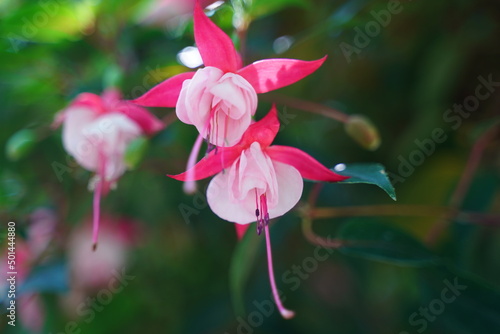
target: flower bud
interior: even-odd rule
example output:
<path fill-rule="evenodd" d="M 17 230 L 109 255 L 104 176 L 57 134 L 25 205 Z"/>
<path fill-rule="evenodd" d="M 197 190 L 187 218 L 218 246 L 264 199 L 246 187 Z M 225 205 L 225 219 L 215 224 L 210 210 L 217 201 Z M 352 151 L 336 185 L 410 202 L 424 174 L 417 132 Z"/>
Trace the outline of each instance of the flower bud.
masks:
<path fill-rule="evenodd" d="M 369 150 L 373 151 L 377 149 L 380 145 L 381 141 L 379 133 L 377 128 L 373 124 L 370 120 L 363 116 L 357 115 L 353 115 L 348 120 L 345 125 L 345 129 L 348 135 L 356 141 L 363 147 Z"/>

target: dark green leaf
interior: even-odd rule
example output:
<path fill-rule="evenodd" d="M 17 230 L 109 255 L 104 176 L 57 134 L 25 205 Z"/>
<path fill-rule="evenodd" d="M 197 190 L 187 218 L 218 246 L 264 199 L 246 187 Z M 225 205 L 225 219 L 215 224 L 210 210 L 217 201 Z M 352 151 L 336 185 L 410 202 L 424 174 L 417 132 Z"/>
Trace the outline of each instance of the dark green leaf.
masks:
<path fill-rule="evenodd" d="M 404 231 L 378 221 L 369 219 L 353 219 L 343 225 L 339 232 L 338 238 L 344 240 L 346 245 L 340 248 L 341 253 L 356 256 L 372 260 L 406 266 L 426 266 L 436 264 L 439 259 L 427 249 L 418 241 Z"/>
<path fill-rule="evenodd" d="M 351 177 L 344 181 L 338 183 L 348 183 L 352 184 L 357 183 L 363 183 L 376 185 L 382 189 L 394 200 L 396 200 L 396 195 L 395 190 L 390 181 L 384 167 L 380 164 L 376 163 L 356 163 L 352 164 L 339 164 L 332 169 L 340 175 L 349 176 Z"/>

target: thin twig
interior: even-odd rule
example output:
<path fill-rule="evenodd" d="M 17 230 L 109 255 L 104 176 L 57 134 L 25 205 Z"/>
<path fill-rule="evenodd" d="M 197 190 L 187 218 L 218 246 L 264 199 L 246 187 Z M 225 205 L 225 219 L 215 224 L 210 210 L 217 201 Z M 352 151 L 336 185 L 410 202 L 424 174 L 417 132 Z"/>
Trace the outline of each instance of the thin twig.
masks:
<path fill-rule="evenodd" d="M 311 216 L 314 218 L 327 218 L 351 216 L 408 216 L 423 217 L 440 215 L 447 213 L 449 209 L 444 207 L 417 205 L 374 205 L 372 206 L 362 206 L 344 207 L 332 208 L 328 207 L 324 208 L 315 208 L 311 210 Z"/>
<path fill-rule="evenodd" d="M 329 118 L 336 120 L 343 123 L 347 123 L 350 117 L 350 116 L 340 111 L 321 104 L 308 101 L 300 99 L 279 94 L 267 94 L 262 96 L 262 98 L 270 102 L 286 105 L 293 108 L 311 112 L 322 115 Z"/>
<path fill-rule="evenodd" d="M 476 171 L 482 158 L 484 152 L 491 141 L 497 135 L 498 126 L 494 126 L 480 136 L 473 146 L 463 173 L 455 190 L 450 199 L 449 214 L 444 217 L 441 217 L 432 227 L 426 237 L 426 242 L 431 245 L 435 244 L 439 238 L 447 228 L 452 220 L 459 214 L 458 210 L 462 204 L 466 194 L 471 184 Z"/>
<path fill-rule="evenodd" d="M 334 238 L 336 239 L 329 239 L 331 238 L 326 239 L 315 234 L 312 228 L 312 222 L 313 222 L 311 217 L 304 216 L 302 220 L 302 229 L 303 233 L 307 240 L 313 244 L 322 246 L 323 247 L 337 249 L 345 245 L 345 241 L 340 239 Z"/>
<path fill-rule="evenodd" d="M 311 209 L 309 214 L 312 219 L 320 219 L 340 217 L 358 216 L 389 216 L 412 217 L 431 217 L 440 216 L 447 217 L 454 211 L 449 207 L 430 206 L 420 205 L 376 205 L 372 206 L 364 206 L 342 207 L 335 208 L 331 207 L 323 207 Z M 458 221 L 475 223 L 483 225 L 496 226 L 500 226 L 500 215 L 496 214 L 473 212 L 456 212 L 455 217 Z"/>

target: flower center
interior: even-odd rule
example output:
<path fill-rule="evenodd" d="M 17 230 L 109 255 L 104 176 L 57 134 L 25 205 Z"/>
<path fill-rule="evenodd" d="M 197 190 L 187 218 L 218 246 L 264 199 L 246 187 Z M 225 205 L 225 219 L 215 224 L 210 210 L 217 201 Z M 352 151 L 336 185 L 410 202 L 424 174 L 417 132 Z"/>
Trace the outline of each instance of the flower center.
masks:
<path fill-rule="evenodd" d="M 206 139 L 208 147 L 207 151 L 209 152 L 217 147 L 221 147 L 226 146 L 227 142 L 228 125 L 230 116 L 222 109 L 223 107 L 220 102 L 215 104 L 210 111 L 209 116 L 207 120 L 205 125 Z M 223 127 L 223 133 L 221 137 L 219 132 L 220 130 L 219 122 L 221 122 Z"/>
<path fill-rule="evenodd" d="M 269 214 L 267 204 L 267 198 L 266 193 L 262 194 L 258 197 L 257 189 L 255 189 L 256 203 L 256 208 L 255 212 L 257 219 L 257 234 L 260 235 L 262 231 L 269 223 L 270 217 L 269 219 Z"/>

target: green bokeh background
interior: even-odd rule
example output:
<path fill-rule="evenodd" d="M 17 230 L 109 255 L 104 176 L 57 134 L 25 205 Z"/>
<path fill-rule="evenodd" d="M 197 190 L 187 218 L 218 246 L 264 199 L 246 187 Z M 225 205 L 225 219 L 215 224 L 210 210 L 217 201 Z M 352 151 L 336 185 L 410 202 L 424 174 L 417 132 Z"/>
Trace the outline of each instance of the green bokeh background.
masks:
<path fill-rule="evenodd" d="M 500 150 L 498 134 L 487 146 L 460 210 L 496 214 L 489 227 L 467 219 L 453 222 L 434 246 L 424 247 L 425 236 L 440 217 L 379 217 L 324 219 L 315 223 L 315 232 L 326 237 L 373 238 L 380 243 L 393 244 L 392 234 L 404 239 L 395 248 L 415 243 L 415 248 L 439 260 L 416 264 L 405 257 L 401 261 L 391 252 L 379 257 L 369 249 L 336 251 L 303 278 L 289 272 L 313 258 L 316 247 L 303 237 L 298 213 L 292 211 L 272 225 L 275 270 L 279 288 L 284 292 L 286 305 L 298 314 L 293 320 L 283 320 L 276 311 L 261 318 L 254 302 L 268 301 L 270 294 L 263 238 L 249 237 L 244 244 L 237 244 L 233 225 L 215 216 L 200 198 L 183 194 L 182 184 L 164 175 L 182 171 L 197 133 L 193 127 L 176 122 L 150 140 L 145 155 L 133 171 L 128 172 L 119 180 L 119 187 L 103 200 L 102 211 L 113 215 L 130 217 L 141 222 L 140 242 L 131 250 L 127 272 L 136 277 L 92 322 L 79 321 L 81 333 L 329 333 L 349 334 L 380 333 L 498 333 L 500 329 L 500 234 L 498 216 L 500 212 Z M 450 122 L 443 118 L 449 109 L 474 94 L 481 77 L 500 81 L 500 2 L 484 0 L 401 1 L 399 12 L 362 47 L 356 44 L 357 35 L 375 22 L 373 11 L 387 10 L 389 1 L 349 0 L 255 0 L 246 2 L 246 13 L 253 18 L 247 36 L 246 63 L 265 58 L 283 57 L 310 60 L 328 55 L 328 60 L 317 72 L 298 83 L 282 89 L 278 93 L 324 104 L 350 114 L 362 114 L 380 129 L 381 148 L 368 152 L 345 133 L 343 123 L 288 106 L 284 109 L 288 115 L 275 142 L 301 148 L 331 168 L 338 163 L 379 162 L 393 175 L 401 173 L 401 160 L 408 160 L 420 150 L 415 141 L 430 139 L 435 129 L 442 129 L 447 138 L 408 175 L 395 184 L 399 205 L 447 206 L 463 172 L 476 139 L 497 122 L 500 111 L 499 86 L 469 116 Z M 61 239 L 91 213 L 92 194 L 86 190 L 91 173 L 72 165 L 62 146 L 60 130 L 51 130 L 53 116 L 81 92 L 101 93 L 107 86 L 118 85 L 127 99 L 137 97 L 161 80 L 188 69 L 177 62 L 177 52 L 193 44 L 192 23 L 172 29 L 140 25 L 137 18 L 146 3 L 137 0 L 79 1 L 23 1 L 7 0 L 0 3 L 0 141 L 2 149 L 19 130 L 29 129 L 17 137 L 22 143 L 14 153 L 0 154 L 0 209 L 2 249 L 7 221 L 16 220 L 21 239 L 30 213 L 40 206 L 52 208 L 58 215 Z M 324 185 L 319 197 L 319 205 L 337 207 L 393 203 L 391 199 L 374 185 Z M 408 318 L 440 297 L 446 281 L 456 280 L 468 287 L 424 328 L 414 324 Z M 43 333 L 64 333 L 66 322 L 56 292 L 44 292 L 43 297 L 47 315 Z M 211 18 L 237 41 L 232 24 L 234 0 L 219 8 Z M 241 293 L 247 313 L 235 312 L 230 272 L 244 277 Z M 287 51 L 278 55 L 272 45 L 278 37 L 287 35 L 295 42 Z M 29 333 L 20 327 L 10 328 L 2 315 L 0 326 L 1 333 Z M 54 162 L 71 167 L 60 182 L 54 169 Z M 269 97 L 259 103 L 257 118 L 261 118 L 270 108 Z M 179 208 L 185 206 L 197 209 L 186 222 Z M 42 8 L 42 2 L 58 6 L 53 15 Z M 347 57 L 342 50 L 348 44 L 358 50 Z M 161 118 L 174 110 L 151 109 Z M 60 248 L 54 257 L 65 260 L 65 250 Z M 242 321 L 260 324 L 243 330 Z M 305 186 L 304 201 L 312 187 L 310 183 Z M 205 180 L 199 184 L 201 190 L 209 183 Z M 40 13 L 50 17 L 44 22 Z"/>

